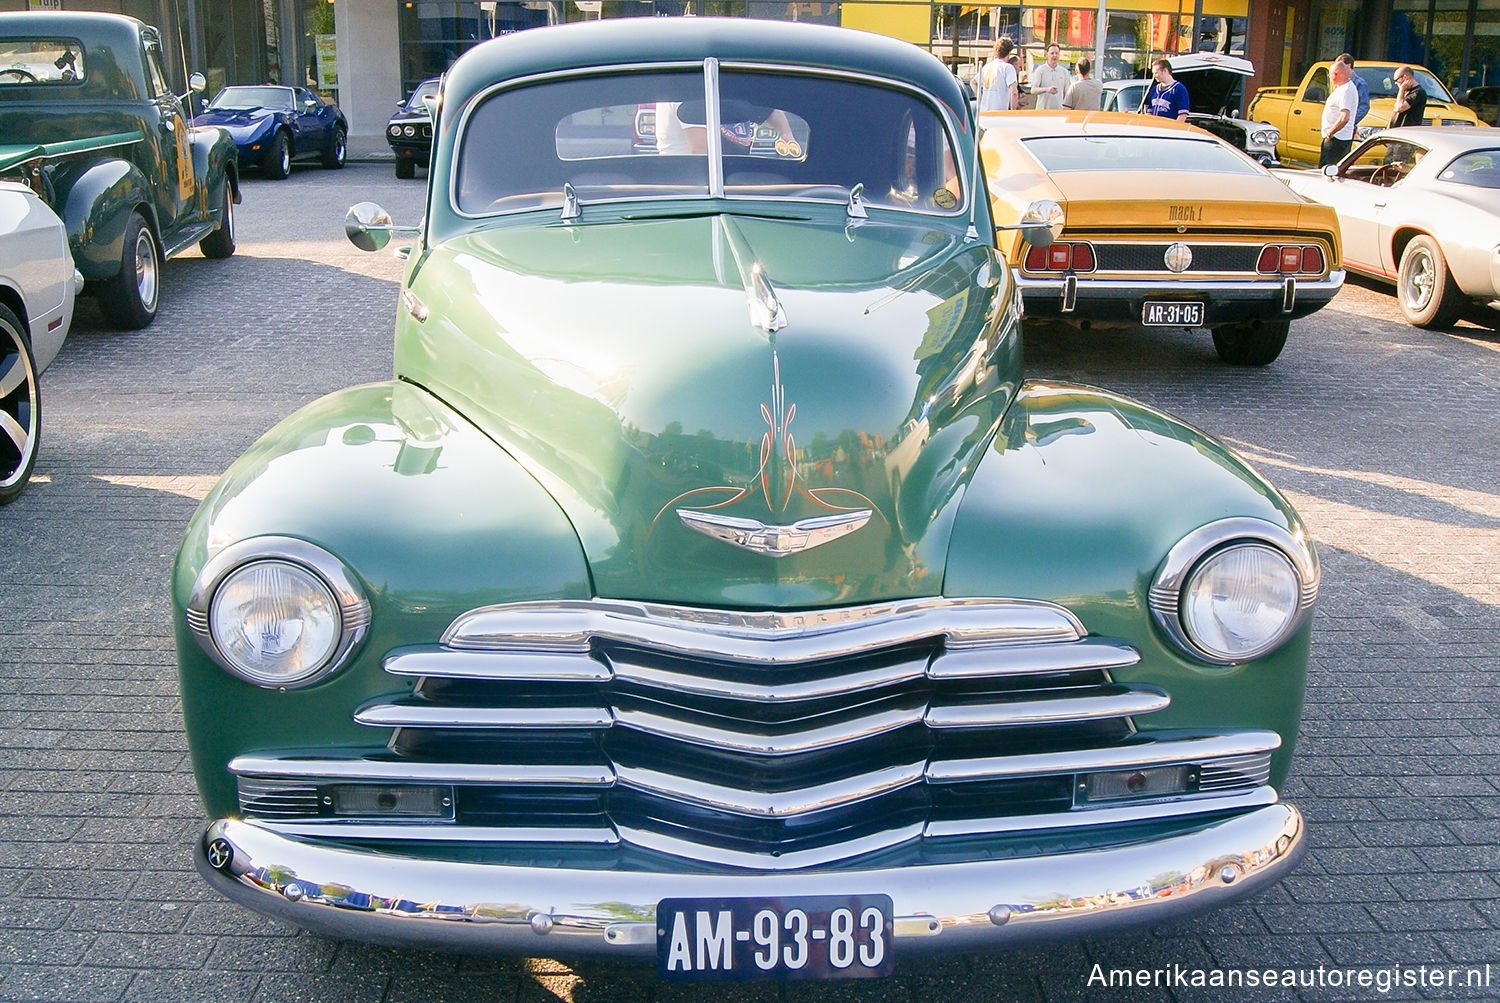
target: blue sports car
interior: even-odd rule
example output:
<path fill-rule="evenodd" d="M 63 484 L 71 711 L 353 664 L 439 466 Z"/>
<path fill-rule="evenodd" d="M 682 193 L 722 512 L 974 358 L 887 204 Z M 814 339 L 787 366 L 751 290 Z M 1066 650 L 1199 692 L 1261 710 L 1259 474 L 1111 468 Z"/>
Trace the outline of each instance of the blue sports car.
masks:
<path fill-rule="evenodd" d="M 258 85 L 225 87 L 210 103 L 196 121 L 200 125 L 216 125 L 228 130 L 236 145 L 240 167 L 260 167 L 266 178 L 281 179 L 288 175 L 293 160 L 318 158 L 325 167 L 340 168 L 345 162 L 348 121 L 336 105 L 303 87 Z"/>

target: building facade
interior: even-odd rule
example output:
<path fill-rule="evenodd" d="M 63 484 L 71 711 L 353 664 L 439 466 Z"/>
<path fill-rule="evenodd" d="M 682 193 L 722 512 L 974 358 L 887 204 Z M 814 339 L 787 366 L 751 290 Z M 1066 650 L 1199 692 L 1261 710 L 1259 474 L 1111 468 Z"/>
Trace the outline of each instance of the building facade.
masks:
<path fill-rule="evenodd" d="M 1149 76 L 1149 61 L 1162 54 L 1208 50 L 1248 56 L 1258 70 L 1243 92 L 1248 97 L 1256 86 L 1297 83 L 1308 64 L 1349 50 L 1357 59 L 1406 61 L 1428 66 L 1460 96 L 1470 87 L 1500 85 L 1500 0 L 1099 0 L 1094 4 L 1069 6 L 1024 2 L 980 6 L 916 0 L 453 0 L 0 0 L 0 9 L 86 9 L 126 13 L 158 26 L 169 44 L 176 39 L 182 55 L 170 71 L 179 87 L 193 69 L 205 72 L 211 93 L 230 83 L 298 82 L 336 98 L 350 120 L 352 153 L 384 151 L 383 128 L 395 104 L 423 79 L 441 74 L 462 52 L 498 35 L 544 25 L 615 17 L 734 16 L 816 22 L 865 29 L 904 39 L 929 50 L 965 78 L 981 65 L 999 35 L 1011 35 L 1021 52 L 1023 78 L 1055 42 L 1068 66 L 1089 55 L 1102 79 Z"/>

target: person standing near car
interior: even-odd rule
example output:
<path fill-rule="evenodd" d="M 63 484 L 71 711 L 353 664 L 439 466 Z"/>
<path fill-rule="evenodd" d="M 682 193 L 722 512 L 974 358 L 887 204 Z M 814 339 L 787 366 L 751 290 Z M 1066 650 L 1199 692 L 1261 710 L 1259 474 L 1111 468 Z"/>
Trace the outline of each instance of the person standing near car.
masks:
<path fill-rule="evenodd" d="M 1189 97 L 1186 86 L 1174 78 L 1169 61 L 1165 58 L 1159 58 L 1153 64 L 1153 77 L 1155 82 L 1148 95 L 1145 107 L 1147 113 L 1158 117 L 1171 118 L 1184 122 L 1187 120 L 1190 104 Z"/>
<path fill-rule="evenodd" d="M 1421 125 L 1423 121 L 1427 96 L 1424 90 L 1416 80 L 1412 68 L 1408 65 L 1401 65 L 1394 75 L 1397 91 L 1393 114 L 1388 123 L 1390 128 Z"/>
<path fill-rule="evenodd" d="M 1353 58 L 1350 53 L 1344 52 L 1337 57 L 1337 61 L 1344 63 L 1349 69 L 1352 81 L 1355 87 L 1357 96 L 1357 104 L 1354 121 L 1357 130 L 1359 126 L 1364 120 L 1370 110 L 1370 100 L 1368 86 L 1362 77 L 1355 71 Z"/>
<path fill-rule="evenodd" d="M 1010 61 L 1010 55 L 1015 45 L 1009 35 L 1001 35 L 995 43 L 992 52 L 992 57 L 986 64 L 977 78 L 979 103 L 978 110 L 982 112 L 1015 110 L 1018 106 L 1018 79 L 1016 69 Z"/>
<path fill-rule="evenodd" d="M 1102 97 L 1102 82 L 1091 77 L 1092 63 L 1088 57 L 1082 57 L 1076 65 L 1079 77 L 1067 90 L 1062 102 L 1063 108 L 1090 111 L 1096 111 L 1100 109 Z"/>
<path fill-rule="evenodd" d="M 1357 92 L 1351 78 L 1353 69 L 1347 64 L 1336 60 L 1331 67 L 1333 88 L 1325 102 L 1321 127 L 1322 142 L 1320 152 L 1319 166 L 1324 167 L 1339 162 L 1350 150 L 1355 132 L 1355 116 L 1357 109 Z"/>
<path fill-rule="evenodd" d="M 1059 64 L 1060 48 L 1054 43 L 1048 47 L 1046 63 L 1033 68 L 1031 75 L 1031 92 L 1034 98 L 1034 109 L 1062 109 L 1063 96 L 1072 82 L 1072 77 L 1067 68 Z"/>

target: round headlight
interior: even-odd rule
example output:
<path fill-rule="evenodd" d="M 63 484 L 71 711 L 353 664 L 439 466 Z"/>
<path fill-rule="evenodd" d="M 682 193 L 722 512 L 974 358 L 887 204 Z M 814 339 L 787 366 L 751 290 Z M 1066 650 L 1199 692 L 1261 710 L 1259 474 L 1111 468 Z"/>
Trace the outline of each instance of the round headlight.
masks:
<path fill-rule="evenodd" d="M 413 137 L 416 133 L 415 127 L 408 125 L 403 127 L 403 135 L 407 137 Z"/>
<path fill-rule="evenodd" d="M 399 136 L 401 132 L 401 126 L 398 124 L 391 124 L 388 129 L 390 136 Z"/>
<path fill-rule="evenodd" d="M 1213 659 L 1232 663 L 1252 659 L 1272 649 L 1285 638 L 1296 618 L 1299 607 L 1299 577 L 1290 560 L 1278 550 L 1266 545 L 1249 542 L 1228 546 L 1205 557 L 1191 572 L 1182 590 L 1181 611 L 1183 626 L 1190 642 Z"/>
<path fill-rule="evenodd" d="M 215 590 L 209 606 L 209 627 L 214 643 L 231 669 L 247 680 L 263 686 L 286 686 L 305 681 L 321 672 L 337 652 L 343 629 L 340 607 L 331 589 L 315 574 L 299 565 L 277 560 L 254 561 L 227 574 Z"/>

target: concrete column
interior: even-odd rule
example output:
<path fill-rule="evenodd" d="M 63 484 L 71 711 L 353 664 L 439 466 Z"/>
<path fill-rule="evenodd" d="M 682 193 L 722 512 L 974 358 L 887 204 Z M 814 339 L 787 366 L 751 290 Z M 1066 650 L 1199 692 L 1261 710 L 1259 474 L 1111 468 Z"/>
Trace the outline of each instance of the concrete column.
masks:
<path fill-rule="evenodd" d="M 398 0 L 335 0 L 335 12 L 340 106 L 350 122 L 348 146 L 351 157 L 389 156 L 389 149 L 384 138 L 384 128 L 394 109 L 394 103 L 402 98 L 399 63 Z"/>

